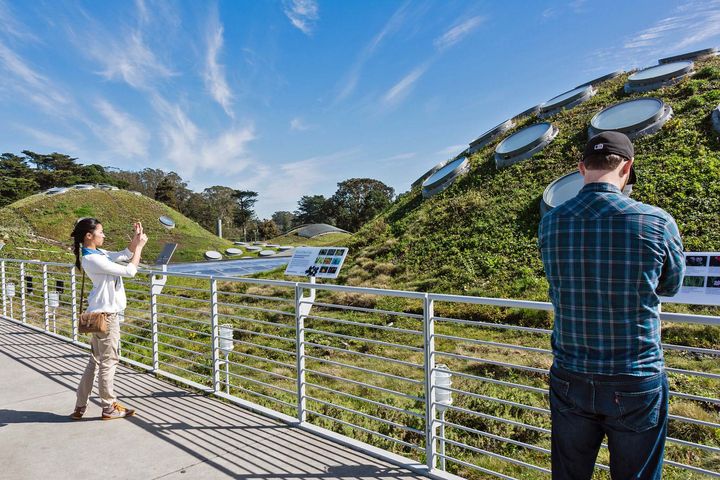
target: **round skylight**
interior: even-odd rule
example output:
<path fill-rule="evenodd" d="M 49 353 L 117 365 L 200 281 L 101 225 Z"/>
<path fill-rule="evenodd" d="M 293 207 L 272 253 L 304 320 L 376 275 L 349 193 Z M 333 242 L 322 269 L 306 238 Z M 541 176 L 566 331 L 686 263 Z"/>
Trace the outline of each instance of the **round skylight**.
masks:
<path fill-rule="evenodd" d="M 719 133 L 720 133 L 720 105 L 714 109 L 712 113 L 712 121 L 714 129 Z"/>
<path fill-rule="evenodd" d="M 545 122 L 529 126 L 504 139 L 495 149 L 495 163 L 498 168 L 509 166 L 517 162 L 531 157 L 547 146 L 557 135 L 559 130 L 550 123 Z"/>
<path fill-rule="evenodd" d="M 253 245 L 260 246 L 264 246 L 268 245 L 264 242 L 259 241 L 255 241 L 254 243 L 253 241 Z"/>
<path fill-rule="evenodd" d="M 444 160 L 434 166 L 415 181 L 411 184 L 411 188 L 414 188 L 420 185 L 428 178 L 433 174 L 444 166 L 452 160 Z"/>
<path fill-rule="evenodd" d="M 207 260 L 210 260 L 214 261 L 222 259 L 222 254 L 216 251 L 209 250 L 211 251 L 205 251 L 204 255 Z"/>
<path fill-rule="evenodd" d="M 243 251 L 241 249 L 233 248 L 227 248 L 225 252 L 226 252 L 227 255 L 242 255 Z"/>
<path fill-rule="evenodd" d="M 259 256 L 265 257 L 275 255 L 276 252 L 273 250 L 263 250 L 259 252 Z"/>
<path fill-rule="evenodd" d="M 705 49 L 694 51 L 672 56 L 659 59 L 658 63 L 663 64 L 670 63 L 687 60 L 694 60 L 705 57 L 717 55 L 717 48 L 708 48 Z"/>
<path fill-rule="evenodd" d="M 538 116 L 541 118 L 546 118 L 556 114 L 563 110 L 570 109 L 577 105 L 584 102 L 594 96 L 596 92 L 592 86 L 585 86 L 583 87 L 579 87 L 552 98 L 540 106 Z"/>
<path fill-rule="evenodd" d="M 240 241 L 237 241 L 233 242 L 234 245 L 245 246 L 249 244 L 246 242 Z"/>
<path fill-rule="evenodd" d="M 259 246 L 251 246 L 253 245 L 245 247 L 247 248 L 245 249 L 250 252 L 257 252 L 263 249 Z"/>
<path fill-rule="evenodd" d="M 514 126 L 513 120 L 509 119 L 502 123 L 487 131 L 471 142 L 467 151 L 470 154 L 475 153 L 488 144 L 509 130 Z"/>
<path fill-rule="evenodd" d="M 594 86 L 608 80 L 615 78 L 620 75 L 621 75 L 625 72 L 622 70 L 618 70 L 602 76 L 596 78 L 580 85 L 577 87 Z"/>
<path fill-rule="evenodd" d="M 658 65 L 641 70 L 629 76 L 625 85 L 625 89 L 626 93 L 643 92 L 654 90 L 661 87 L 675 84 L 692 72 L 693 65 L 693 61 L 680 61 Z"/>
<path fill-rule="evenodd" d="M 448 163 L 434 173 L 426 180 L 422 183 L 422 194 L 425 199 L 443 191 L 451 185 L 457 177 L 461 176 L 469 171 L 469 162 L 466 157 L 461 157 Z"/>
<path fill-rule="evenodd" d="M 269 248 L 279 248 L 280 245 L 276 244 L 267 244 L 266 246 Z"/>
<path fill-rule="evenodd" d="M 72 187 L 72 188 L 80 190 L 88 190 L 96 188 L 93 186 L 95 185 L 87 184 L 79 184 Z"/>
<path fill-rule="evenodd" d="M 47 195 L 53 195 L 62 194 L 68 191 L 68 188 L 64 187 L 54 187 L 49 189 L 45 192 L 46 194 Z"/>
<path fill-rule="evenodd" d="M 175 223 L 173 219 L 168 216 L 163 215 L 159 217 L 159 222 L 164 226 L 169 229 L 171 229 L 175 227 Z"/>
<path fill-rule="evenodd" d="M 555 180 L 547 186 L 543 194 L 540 207 L 541 215 L 543 215 L 554 208 L 575 197 L 582 188 L 584 184 L 584 178 L 579 171 L 574 171 Z"/>
<path fill-rule="evenodd" d="M 657 132 L 672 115 L 672 108 L 659 99 L 650 97 L 622 102 L 603 109 L 592 118 L 588 132 L 590 137 L 604 131 L 614 130 L 622 132 L 632 139 Z"/>
<path fill-rule="evenodd" d="M 542 104 L 539 104 L 532 107 L 531 107 L 515 116 L 514 119 L 519 119 L 524 117 L 531 116 L 535 114 L 539 111 Z"/>
<path fill-rule="evenodd" d="M 280 246 L 277 248 L 281 251 L 287 251 L 292 250 L 296 247 L 292 246 Z"/>

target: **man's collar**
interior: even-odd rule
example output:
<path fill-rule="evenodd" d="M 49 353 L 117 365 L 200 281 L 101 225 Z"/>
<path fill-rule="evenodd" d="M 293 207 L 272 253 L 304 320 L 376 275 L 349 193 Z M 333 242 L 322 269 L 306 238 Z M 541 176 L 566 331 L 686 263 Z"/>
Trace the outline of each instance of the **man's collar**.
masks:
<path fill-rule="evenodd" d="M 604 182 L 593 182 L 585 185 L 580 191 L 580 193 L 593 192 L 603 192 L 622 193 L 621 189 L 615 185 L 610 183 Z"/>

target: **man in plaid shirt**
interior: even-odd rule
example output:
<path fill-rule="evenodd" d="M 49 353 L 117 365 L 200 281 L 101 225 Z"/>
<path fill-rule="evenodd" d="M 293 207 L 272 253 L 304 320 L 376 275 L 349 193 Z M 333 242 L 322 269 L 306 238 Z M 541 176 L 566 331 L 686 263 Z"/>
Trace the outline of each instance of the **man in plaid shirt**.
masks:
<path fill-rule="evenodd" d="M 552 423 L 552 470 L 554 479 L 590 479 L 603 437 L 608 436 L 612 479 L 660 479 L 661 475 L 668 411 L 668 388 L 660 339 L 659 296 L 674 296 L 681 286 L 685 267 L 682 243 L 675 220 L 662 209 L 632 200 L 622 191 L 635 182 L 633 145 L 624 133 L 605 132 L 590 138 L 578 167 L 586 183 L 577 196 L 544 215 L 539 228 L 539 243 L 555 314 L 552 341 L 554 361 L 550 374 L 550 400 Z"/>

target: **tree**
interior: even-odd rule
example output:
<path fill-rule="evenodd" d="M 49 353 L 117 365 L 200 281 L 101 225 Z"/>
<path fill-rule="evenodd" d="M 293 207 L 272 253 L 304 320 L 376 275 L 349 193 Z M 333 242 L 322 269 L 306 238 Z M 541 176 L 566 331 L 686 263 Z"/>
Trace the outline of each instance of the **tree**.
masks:
<path fill-rule="evenodd" d="M 327 199 L 322 195 L 314 195 L 310 196 L 303 196 L 298 202 L 298 208 L 295 212 L 296 221 L 296 225 L 316 223 L 332 223 L 331 219 L 328 217 L 327 206 Z"/>
<path fill-rule="evenodd" d="M 359 230 L 361 226 L 373 218 L 389 206 L 394 196 L 394 189 L 375 179 L 363 178 L 354 178 L 338 183 L 338 188 L 334 195 L 328 200 L 329 210 L 336 222 L 337 227 L 353 232 Z"/>
<path fill-rule="evenodd" d="M 276 223 L 272 220 L 265 219 L 258 223 L 258 229 L 261 239 L 265 240 L 273 238 L 279 236 L 281 233 Z"/>
<path fill-rule="evenodd" d="M 272 214 L 272 220 L 280 231 L 280 232 L 284 233 L 290 230 L 293 226 L 295 222 L 295 216 L 292 212 L 286 211 L 278 211 Z"/>
<path fill-rule="evenodd" d="M 243 229 L 243 238 L 246 239 L 246 224 L 255 217 L 254 206 L 258 199 L 258 193 L 253 191 L 235 190 L 233 194 L 236 207 L 234 217 L 236 227 Z"/>
<path fill-rule="evenodd" d="M 177 209 L 177 200 L 175 194 L 175 187 L 169 179 L 165 178 L 160 181 L 156 188 L 154 195 L 155 200 L 163 203 L 169 206 L 174 209 Z"/>

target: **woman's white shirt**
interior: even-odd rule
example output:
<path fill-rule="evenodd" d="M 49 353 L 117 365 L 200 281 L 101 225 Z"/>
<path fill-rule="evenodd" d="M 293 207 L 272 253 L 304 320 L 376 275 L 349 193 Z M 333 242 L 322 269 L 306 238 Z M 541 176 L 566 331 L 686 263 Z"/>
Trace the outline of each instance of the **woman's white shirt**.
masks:
<path fill-rule="evenodd" d="M 120 313 L 125 309 L 127 304 L 122 277 L 135 277 L 138 268 L 133 264 L 121 265 L 115 262 L 128 261 L 133 257 L 133 253 L 128 249 L 118 252 L 109 252 L 103 249 L 86 251 L 81 258 L 82 267 L 87 276 L 92 280 L 93 287 L 88 296 L 88 303 L 87 312 L 97 312 Z"/>

